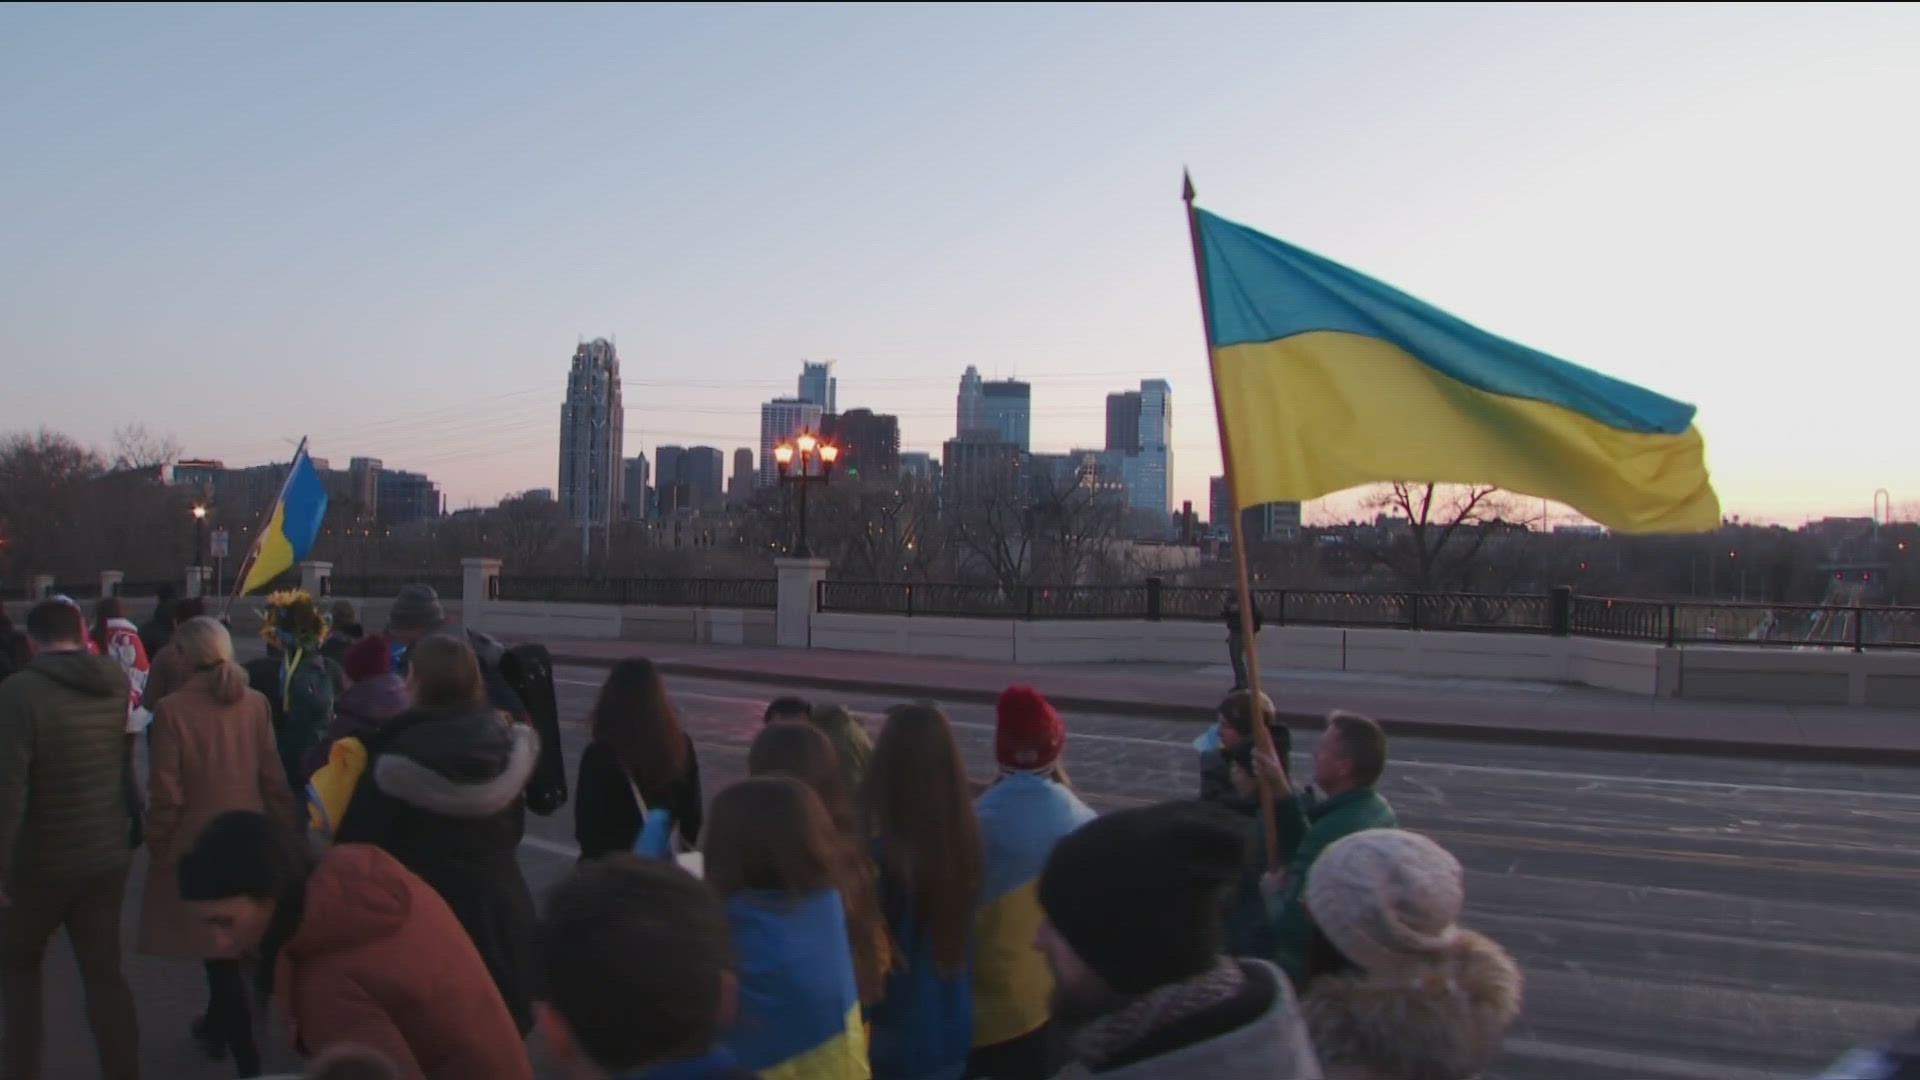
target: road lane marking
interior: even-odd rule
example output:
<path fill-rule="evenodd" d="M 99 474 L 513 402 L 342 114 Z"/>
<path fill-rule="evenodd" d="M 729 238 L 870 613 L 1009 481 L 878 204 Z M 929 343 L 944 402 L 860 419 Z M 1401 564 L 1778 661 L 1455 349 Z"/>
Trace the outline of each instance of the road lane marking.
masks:
<path fill-rule="evenodd" d="M 1503 1055 L 1495 1060 L 1492 1072 L 1505 1073 L 1504 1063 L 1515 1057 L 1556 1063 L 1595 1066 L 1616 1070 L 1635 1077 L 1658 1077 L 1667 1080 L 1792 1080 L 1800 1074 L 1784 1074 L 1628 1052 L 1509 1037 L 1503 1042 Z"/>

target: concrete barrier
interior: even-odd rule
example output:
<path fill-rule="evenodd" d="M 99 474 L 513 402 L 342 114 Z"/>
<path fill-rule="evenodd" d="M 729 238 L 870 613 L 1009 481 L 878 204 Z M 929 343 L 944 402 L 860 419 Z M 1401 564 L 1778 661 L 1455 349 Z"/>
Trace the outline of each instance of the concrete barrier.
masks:
<path fill-rule="evenodd" d="M 1646 696 L 1813 705 L 1920 706 L 1920 653 L 1774 649 L 1719 646 L 1672 649 L 1650 643 L 1536 635 L 1355 628 L 1285 626 L 1269 628 L 1258 637 L 1263 670 L 1340 671 L 1425 677 L 1455 677 L 1567 683 Z M 816 612 L 811 625 L 813 648 L 1035 664 L 1138 663 L 1227 664 L 1224 629 L 1212 622 L 966 619 Z"/>

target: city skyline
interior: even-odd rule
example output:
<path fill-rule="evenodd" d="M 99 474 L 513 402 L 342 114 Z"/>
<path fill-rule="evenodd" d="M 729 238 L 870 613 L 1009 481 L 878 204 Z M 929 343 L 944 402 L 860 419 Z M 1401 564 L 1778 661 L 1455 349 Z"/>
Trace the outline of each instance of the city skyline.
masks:
<path fill-rule="evenodd" d="M 1920 239 L 1915 150 L 1885 136 L 1920 92 L 1920 13 L 1910 8 L 1436 8 L 787 9 L 748 16 L 704 9 L 368 8 L 349 31 L 315 9 L 127 9 L 103 20 L 80 8 L 0 9 L 0 93 L 20 105 L 0 119 L 11 155 L 0 262 L 0 431 L 48 426 L 100 445 L 124 422 L 176 433 L 192 456 L 237 462 L 283 460 L 303 433 L 335 453 L 388 460 L 436 477 L 455 508 L 554 483 L 552 412 L 563 403 L 547 362 L 570 339 L 603 335 L 627 349 L 627 445 L 757 446 L 757 405 L 795 390 L 791 363 L 831 355 L 847 402 L 899 417 L 902 453 L 938 453 L 952 431 L 956 373 L 1030 383 L 1033 450 L 1104 446 L 1105 396 L 1150 378 L 1174 384 L 1172 504 L 1204 505 L 1219 459 L 1176 173 L 1190 163 L 1203 204 L 1365 271 L 1503 335 L 1695 404 L 1725 511 L 1753 521 L 1866 515 L 1878 487 L 1911 504 L 1903 419 L 1920 393 L 1920 370 L 1901 361 L 1908 252 Z M 737 53 L 762 60 L 745 81 L 716 80 L 713 58 Z M 658 107 L 685 91 L 701 110 Z"/>

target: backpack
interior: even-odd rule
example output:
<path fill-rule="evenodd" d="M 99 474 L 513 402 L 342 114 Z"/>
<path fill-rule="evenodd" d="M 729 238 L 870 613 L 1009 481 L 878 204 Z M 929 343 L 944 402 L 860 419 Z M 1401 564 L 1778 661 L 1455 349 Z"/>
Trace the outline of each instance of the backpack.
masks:
<path fill-rule="evenodd" d="M 539 737 L 540 751 L 534 771 L 525 791 L 526 806 L 536 814 L 550 815 L 567 804 L 569 791 L 561 743 L 557 701 L 551 656 L 543 645 L 524 644 L 505 649 L 499 656 L 498 667 L 501 678 L 519 698 L 525 710 L 525 716 Z"/>

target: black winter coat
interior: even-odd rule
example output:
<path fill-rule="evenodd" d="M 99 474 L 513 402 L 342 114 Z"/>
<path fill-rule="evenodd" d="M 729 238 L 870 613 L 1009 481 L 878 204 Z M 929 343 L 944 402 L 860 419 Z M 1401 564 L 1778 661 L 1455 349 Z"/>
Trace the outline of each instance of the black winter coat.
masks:
<path fill-rule="evenodd" d="M 523 1034 L 530 1030 L 535 907 L 517 857 L 525 820 L 521 797 L 538 757 L 538 738 L 528 726 L 509 722 L 490 706 L 452 713 L 412 709 L 393 719 L 383 731 L 366 739 L 369 762 L 337 830 L 336 843 L 366 843 L 381 847 L 434 888 L 466 928 Z"/>
<path fill-rule="evenodd" d="M 612 750 L 597 741 L 584 748 L 578 768 L 575 797 L 575 833 L 582 859 L 597 858 L 611 853 L 630 852 L 643 824 L 633 795 L 634 787 Z M 698 762 L 691 738 L 686 740 L 686 767 L 668 791 L 641 791 L 651 809 L 667 808 L 683 839 L 690 845 L 697 844 L 703 824 L 703 801 Z"/>

